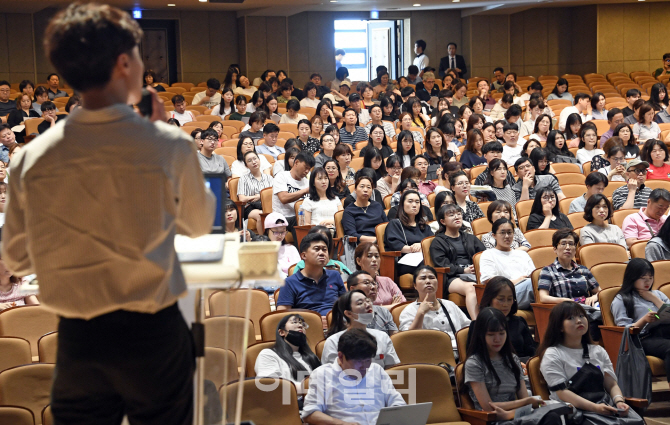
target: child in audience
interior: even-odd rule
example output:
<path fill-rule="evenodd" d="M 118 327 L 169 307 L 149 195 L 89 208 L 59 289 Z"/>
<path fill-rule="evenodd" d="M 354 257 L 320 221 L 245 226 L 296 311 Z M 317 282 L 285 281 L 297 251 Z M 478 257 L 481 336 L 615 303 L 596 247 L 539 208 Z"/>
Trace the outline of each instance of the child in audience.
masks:
<path fill-rule="evenodd" d="M 19 278 L 13 275 L 11 271 L 8 270 L 3 260 L 0 258 L 0 311 L 13 307 L 27 305 L 35 305 L 39 304 L 36 294 L 27 294 L 20 291 L 20 286 L 21 282 Z M 0 191 L 0 202 L 5 202 L 6 183 L 0 186 L 4 186 L 4 192 Z"/>
<path fill-rule="evenodd" d="M 536 398 L 529 396 L 524 380 L 523 369 L 518 356 L 514 352 L 509 336 L 509 326 L 503 313 L 496 309 L 489 307 L 482 309 L 474 326 L 473 334 L 464 368 L 464 381 L 476 409 L 495 413 L 498 421 L 510 421 L 528 414 L 532 413 L 532 409 L 542 406 L 544 402 Z M 562 424 L 560 415 L 550 413 L 551 419 L 545 416 L 541 424 L 546 425 L 558 425 Z"/>
<path fill-rule="evenodd" d="M 280 242 L 281 244 L 278 256 L 278 260 L 280 271 L 280 275 L 283 279 L 287 277 L 289 267 L 294 264 L 298 263 L 301 259 L 300 255 L 294 245 L 287 243 L 285 239 L 287 232 L 288 221 L 282 214 L 275 212 L 271 212 L 265 219 L 264 224 L 265 234 L 269 239 L 271 241 Z M 275 292 L 273 288 L 271 292 Z"/>
<path fill-rule="evenodd" d="M 581 305 L 572 301 L 566 301 L 557 305 L 551 310 L 548 326 L 538 352 L 541 362 L 540 369 L 550 391 L 550 399 L 570 403 L 584 415 L 583 425 L 593 425 L 602 423 L 601 415 L 619 415 L 618 423 L 630 425 L 642 425 L 645 421 L 626 404 L 610 359 L 604 348 L 594 344 L 589 336 L 587 314 Z"/>
<path fill-rule="evenodd" d="M 670 328 L 667 324 L 654 327 L 654 322 L 658 321 L 657 311 L 666 303 L 670 303 L 670 299 L 661 291 L 651 289 L 654 283 L 654 267 L 648 260 L 641 258 L 634 258 L 628 264 L 623 275 L 623 284 L 611 304 L 611 308 L 616 326 L 633 326 L 641 329 L 640 338 L 645 355 L 657 357 L 664 361 L 667 379 L 670 383 Z"/>

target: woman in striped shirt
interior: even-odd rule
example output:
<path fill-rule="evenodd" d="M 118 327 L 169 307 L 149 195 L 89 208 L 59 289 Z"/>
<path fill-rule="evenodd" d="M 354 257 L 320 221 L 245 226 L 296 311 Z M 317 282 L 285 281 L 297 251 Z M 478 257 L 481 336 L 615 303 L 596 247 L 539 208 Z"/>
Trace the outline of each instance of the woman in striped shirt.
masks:
<path fill-rule="evenodd" d="M 249 151 L 244 154 L 244 162 L 249 171 L 241 177 L 238 184 L 237 193 L 239 200 L 245 204 L 243 215 L 245 219 L 252 218 L 256 221 L 258 234 L 262 234 L 261 216 L 262 210 L 260 195 L 261 190 L 268 187 L 272 187 L 273 179 L 270 175 L 266 174 L 261 171 L 261 164 L 259 156 L 255 151 Z"/>

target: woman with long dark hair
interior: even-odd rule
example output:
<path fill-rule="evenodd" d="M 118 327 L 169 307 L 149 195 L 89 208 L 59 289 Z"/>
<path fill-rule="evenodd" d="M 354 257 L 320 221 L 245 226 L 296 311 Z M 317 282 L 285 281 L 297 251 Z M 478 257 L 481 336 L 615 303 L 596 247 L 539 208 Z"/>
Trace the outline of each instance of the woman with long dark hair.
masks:
<path fill-rule="evenodd" d="M 343 209 L 340 199 L 332 192 L 329 177 L 327 171 L 321 167 L 317 167 L 311 172 L 309 186 L 309 196 L 304 199 L 302 206 L 304 214 L 305 223 L 311 225 L 322 225 L 334 229 L 335 225 L 334 220 L 334 215 L 339 211 Z"/>
<path fill-rule="evenodd" d="M 338 162 L 334 159 L 330 159 L 325 162 L 323 166 L 328 175 L 330 183 L 330 188 L 333 194 L 341 200 L 345 199 L 350 193 L 348 186 L 344 183 Z"/>
<path fill-rule="evenodd" d="M 548 151 L 541 147 L 539 147 L 532 150 L 529 155 L 529 158 L 535 169 L 535 175 L 553 175 L 549 158 L 549 154 Z"/>
<path fill-rule="evenodd" d="M 541 229 L 556 229 L 567 228 L 572 229 L 574 228 L 567 216 L 561 212 L 556 193 L 551 187 L 544 187 L 536 192 L 536 197 L 531 208 L 531 213 L 528 221 L 526 230 Z"/>
<path fill-rule="evenodd" d="M 611 309 L 616 326 L 633 326 L 641 329 L 640 337 L 645 354 L 660 358 L 664 361 L 667 379 L 670 383 L 670 328 L 667 324 L 655 326 L 654 322 L 658 320 L 657 312 L 659 308 L 670 301 L 666 295 L 659 290 L 652 290 L 655 272 L 653 266 L 648 260 L 640 258 L 634 258 L 627 265 L 623 278 L 623 284 L 611 304 Z"/>
<path fill-rule="evenodd" d="M 484 144 L 484 137 L 481 130 L 475 128 L 468 131 L 467 141 L 463 152 L 460 161 L 463 165 L 464 169 L 469 169 L 477 165 L 486 164 L 486 159 L 484 158 L 481 150 Z"/>
<path fill-rule="evenodd" d="M 529 140 L 548 141 L 549 134 L 552 130 L 552 120 L 550 115 L 546 114 L 540 114 L 534 122 L 533 132 L 534 133 L 530 135 Z"/>
<path fill-rule="evenodd" d="M 280 320 L 276 332 L 275 343 L 273 347 L 262 350 L 257 357 L 254 370 L 257 377 L 271 377 L 285 379 L 295 383 L 298 393 L 305 393 L 307 389 L 302 387 L 303 381 L 309 376 L 312 371 L 321 365 L 320 361 L 312 351 L 307 341 L 306 332 L 308 326 L 301 314 L 290 314 Z"/>
<path fill-rule="evenodd" d="M 669 104 L 669 100 L 667 90 L 663 83 L 658 82 L 651 87 L 650 96 L 649 102 L 656 113 L 667 108 Z"/>
<path fill-rule="evenodd" d="M 366 152 L 364 156 L 363 167 L 366 168 L 370 168 L 375 171 L 376 177 L 376 181 L 386 176 L 387 174 L 386 169 L 384 164 L 384 160 L 382 152 L 378 149 L 374 147 L 370 147 Z"/>
<path fill-rule="evenodd" d="M 377 355 L 371 360 L 384 368 L 390 367 L 400 363 L 400 361 L 390 338 L 386 332 L 366 327 L 373 321 L 373 302 L 360 290 L 351 290 L 340 296 L 335 302 L 332 311 L 332 317 L 323 351 L 321 360 L 323 364 L 332 363 L 337 359 L 338 353 L 337 347 L 340 336 L 349 329 L 362 329 L 374 336 L 377 342 Z"/>
<path fill-rule="evenodd" d="M 388 142 L 383 126 L 378 124 L 374 124 L 370 127 L 368 144 L 362 148 L 359 154 L 360 157 L 364 157 L 368 151 L 372 148 L 378 149 L 381 153 L 383 158 L 386 158 L 394 153 Z"/>
<path fill-rule="evenodd" d="M 538 352 L 541 362 L 540 369 L 550 391 L 550 399 L 570 403 L 583 414 L 582 425 L 594 425 L 612 422 L 604 422 L 602 416 L 611 416 L 618 415 L 617 423 L 629 425 L 640 425 L 644 423 L 638 414 L 629 408 L 617 383 L 617 379 L 610 359 L 604 348 L 593 343 L 589 334 L 589 320 L 584 308 L 578 303 L 571 301 L 565 301 L 554 306 L 550 313 L 548 325 Z"/>
<path fill-rule="evenodd" d="M 550 161 L 554 162 L 558 162 L 557 158 L 561 156 L 570 158 L 574 158 L 574 154 L 568 148 L 564 134 L 557 130 L 551 130 L 548 135 L 546 141 L 546 149 L 549 153 Z"/>
<path fill-rule="evenodd" d="M 574 103 L 574 99 L 572 95 L 568 92 L 569 88 L 569 82 L 564 78 L 559 78 L 554 88 L 551 93 L 547 98 L 547 100 L 560 99 L 564 99 L 569 100 Z"/>
<path fill-rule="evenodd" d="M 508 421 L 524 415 L 522 411 L 516 412 L 520 408 L 530 405 L 535 409 L 544 404 L 542 400 L 529 396 L 524 380 L 521 363 L 514 351 L 509 337 L 510 331 L 506 317 L 497 309 L 488 307 L 481 310 L 477 320 L 474 325 L 473 336 L 468 346 L 468 355 L 464 365 L 464 381 L 476 409 L 496 413 L 498 421 Z M 553 424 L 560 425 L 561 420 L 560 416 L 553 414 L 551 420 L 544 418 L 543 425 Z M 526 414 L 530 413 L 529 409 Z"/>
<path fill-rule="evenodd" d="M 615 128 L 613 133 L 613 137 L 619 137 L 623 143 L 626 154 L 626 159 L 630 159 L 638 157 L 640 154 L 640 149 L 637 144 L 637 140 L 633 133 L 632 129 L 629 124 L 622 123 Z"/>
<path fill-rule="evenodd" d="M 516 297 L 516 290 L 514 284 L 508 279 L 501 276 L 497 276 L 490 280 L 486 285 L 479 306 L 480 312 L 486 308 L 491 307 L 500 311 L 506 317 L 509 332 L 507 336 L 511 343 L 515 353 L 519 356 L 521 362 L 525 363 L 530 357 L 534 356 L 538 345 L 534 340 L 531 332 L 526 321 L 523 317 L 516 315 L 518 308 L 518 303 Z M 477 320 L 473 320 L 470 325 L 466 347 L 470 347 L 470 342 L 474 333 L 474 326 Z"/>
<path fill-rule="evenodd" d="M 491 190 L 495 193 L 497 199 L 508 202 L 514 210 L 517 200 L 511 186 L 507 180 L 508 166 L 504 160 L 498 158 L 494 158 L 490 162 L 488 167 L 489 171 L 486 180 L 484 184 L 491 186 Z"/>
<path fill-rule="evenodd" d="M 396 154 L 402 161 L 402 167 L 404 168 L 410 166 L 411 160 L 415 155 L 416 157 L 414 139 L 411 131 L 407 130 L 403 130 L 396 136 L 397 142 L 397 147 Z"/>

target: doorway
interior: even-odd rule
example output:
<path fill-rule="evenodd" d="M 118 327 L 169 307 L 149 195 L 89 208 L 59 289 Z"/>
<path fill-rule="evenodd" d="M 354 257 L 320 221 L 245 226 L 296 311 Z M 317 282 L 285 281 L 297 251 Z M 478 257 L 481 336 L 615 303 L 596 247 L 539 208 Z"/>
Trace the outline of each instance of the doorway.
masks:
<path fill-rule="evenodd" d="M 335 49 L 343 49 L 346 53 L 341 62 L 349 70 L 349 79 L 353 81 L 371 81 L 377 77 L 376 68 L 382 65 L 387 67 L 391 79 L 395 79 L 402 74 L 403 64 L 403 20 L 334 20 L 334 37 Z"/>
<path fill-rule="evenodd" d="M 145 68 L 153 70 L 156 74 L 156 81 L 168 84 L 178 81 L 177 72 L 176 22 L 173 20 L 148 20 L 140 19 L 138 22 L 143 30 L 144 34 L 139 47 Z"/>

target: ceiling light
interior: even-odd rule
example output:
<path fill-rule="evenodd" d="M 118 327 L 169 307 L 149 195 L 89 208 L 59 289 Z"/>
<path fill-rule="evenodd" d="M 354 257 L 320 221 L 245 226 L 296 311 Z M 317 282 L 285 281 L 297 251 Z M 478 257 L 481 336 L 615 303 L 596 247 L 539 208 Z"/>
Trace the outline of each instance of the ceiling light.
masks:
<path fill-rule="evenodd" d="M 177 5 L 170 3 L 172 4 L 167 4 L 168 7 L 173 7 Z"/>
<path fill-rule="evenodd" d="M 415 7 L 419 7 L 422 5 L 418 3 L 417 3 L 412 5 Z"/>
<path fill-rule="evenodd" d="M 451 1 L 455 3 L 460 2 L 460 0 L 453 0 Z"/>
<path fill-rule="evenodd" d="M 207 0 L 198 0 L 201 2 L 207 2 Z"/>

